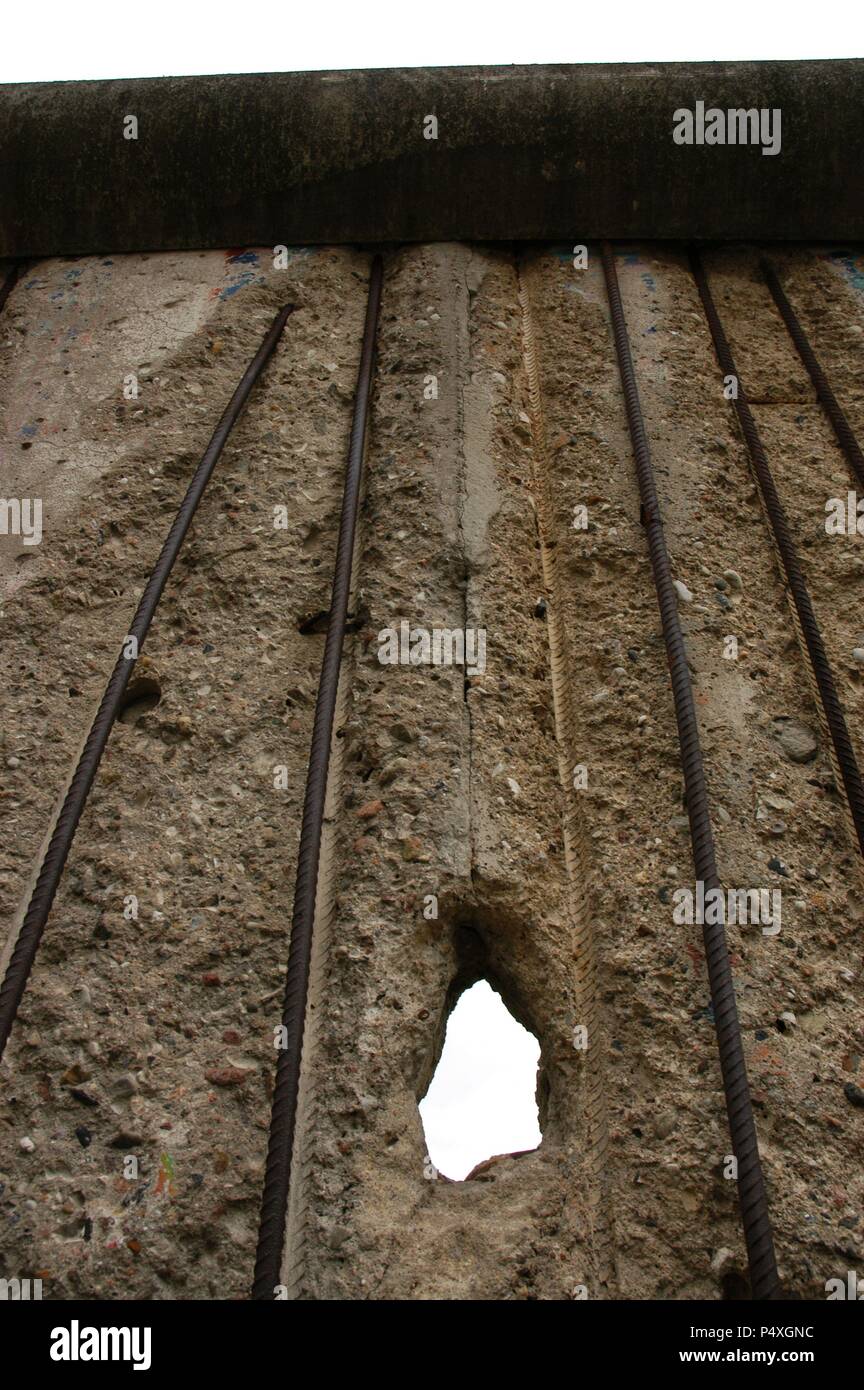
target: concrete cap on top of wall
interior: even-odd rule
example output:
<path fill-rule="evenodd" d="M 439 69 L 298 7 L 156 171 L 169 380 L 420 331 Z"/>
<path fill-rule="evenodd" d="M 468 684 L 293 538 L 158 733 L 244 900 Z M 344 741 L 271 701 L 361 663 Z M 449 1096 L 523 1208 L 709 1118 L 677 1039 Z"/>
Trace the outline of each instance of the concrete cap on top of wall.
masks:
<path fill-rule="evenodd" d="M 864 112 L 864 60 L 440 68 L 269 74 L 0 85 L 0 256 L 15 257 L 282 244 L 459 240 L 575 240 L 591 238 L 852 239 L 864 236 L 864 208 L 859 151 Z M 733 112 L 757 112 L 753 143 L 730 143 Z"/>

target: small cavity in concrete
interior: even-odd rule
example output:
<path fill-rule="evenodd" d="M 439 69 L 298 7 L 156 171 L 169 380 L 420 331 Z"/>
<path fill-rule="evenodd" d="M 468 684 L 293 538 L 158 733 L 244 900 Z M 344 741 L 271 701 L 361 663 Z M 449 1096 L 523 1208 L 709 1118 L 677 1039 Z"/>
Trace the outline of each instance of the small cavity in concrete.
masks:
<path fill-rule="evenodd" d="M 158 705 L 161 699 L 162 692 L 160 683 L 155 677 L 149 676 L 136 678 L 134 675 L 127 688 L 121 710 L 118 716 L 120 721 L 129 724 L 136 724 L 140 718 Z"/>

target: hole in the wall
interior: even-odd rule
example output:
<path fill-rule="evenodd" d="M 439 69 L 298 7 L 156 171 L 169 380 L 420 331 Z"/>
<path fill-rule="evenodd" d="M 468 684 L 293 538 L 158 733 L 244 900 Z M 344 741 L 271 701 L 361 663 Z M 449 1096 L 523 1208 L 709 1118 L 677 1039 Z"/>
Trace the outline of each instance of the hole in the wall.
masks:
<path fill-rule="evenodd" d="M 479 1163 L 497 1156 L 534 1150 L 541 1141 L 536 1092 L 540 1046 L 536 1038 L 511 1015 L 502 999 L 484 978 L 462 993 L 448 1020 L 443 1050 L 431 1082 L 419 1106 L 429 1158 L 439 1173 L 456 1181 L 466 1178 Z"/>
<path fill-rule="evenodd" d="M 118 718 L 120 722 L 135 725 L 140 718 L 158 705 L 161 699 L 162 692 L 160 682 L 153 677 L 147 676 L 137 677 L 133 676 L 126 691 Z"/>

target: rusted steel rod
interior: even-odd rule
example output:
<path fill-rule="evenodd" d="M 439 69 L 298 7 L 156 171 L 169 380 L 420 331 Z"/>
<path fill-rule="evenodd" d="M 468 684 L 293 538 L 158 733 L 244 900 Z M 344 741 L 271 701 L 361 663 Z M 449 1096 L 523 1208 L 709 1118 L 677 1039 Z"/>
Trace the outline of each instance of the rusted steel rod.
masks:
<path fill-rule="evenodd" d="M 0 312 L 3 309 L 21 273 L 22 267 L 21 263 L 15 262 L 7 271 L 0 286 Z"/>
<path fill-rule="evenodd" d="M 228 405 L 195 472 L 144 591 L 87 738 L 53 832 L 0 991 L 0 1057 L 5 1047 L 30 974 L 73 839 L 116 717 L 121 710 L 123 697 L 161 596 L 198 505 L 226 441 L 254 385 L 275 348 L 293 306 L 288 304 L 278 312 L 256 355 L 247 368 Z"/>
<path fill-rule="evenodd" d="M 665 539 L 647 433 L 644 423 L 612 248 L 604 242 L 602 256 L 614 336 L 650 556 L 671 680 L 685 786 L 696 879 L 703 882 L 705 890 L 720 888 L 697 719 L 671 567 Z M 702 928 L 729 1126 L 737 1167 L 738 1193 L 748 1257 L 752 1298 L 761 1300 L 778 1296 L 779 1284 L 768 1205 L 759 1152 L 725 930 L 722 921 Z"/>
<path fill-rule="evenodd" d="M 801 359 L 809 374 L 820 402 L 833 428 L 841 448 L 860 486 L 864 491 L 864 454 L 850 425 L 837 399 L 782 286 L 773 264 L 766 258 L 762 258 L 761 267 L 768 287 Z"/>
<path fill-rule="evenodd" d="M 736 368 L 729 344 L 714 302 L 699 253 L 693 248 L 690 253 L 691 268 L 698 288 L 712 336 L 718 361 L 724 376 L 733 376 L 737 383 L 737 397 L 733 400 L 742 434 L 746 442 L 754 473 L 785 576 L 799 630 L 805 644 L 812 675 L 833 749 L 835 765 L 843 784 L 853 827 L 860 851 L 864 855 L 864 786 L 830 664 L 791 533 L 744 388 Z"/>
<path fill-rule="evenodd" d="M 377 255 L 372 262 L 362 350 L 356 390 L 326 640 L 316 703 L 304 801 L 282 1019 L 283 1035 L 277 1063 L 252 1295 L 255 1300 L 274 1300 L 279 1283 L 291 1177 L 301 1072 L 303 1036 L 313 947 L 313 931 L 320 851 L 331 742 L 351 582 L 351 576 L 383 276 L 383 260 Z"/>

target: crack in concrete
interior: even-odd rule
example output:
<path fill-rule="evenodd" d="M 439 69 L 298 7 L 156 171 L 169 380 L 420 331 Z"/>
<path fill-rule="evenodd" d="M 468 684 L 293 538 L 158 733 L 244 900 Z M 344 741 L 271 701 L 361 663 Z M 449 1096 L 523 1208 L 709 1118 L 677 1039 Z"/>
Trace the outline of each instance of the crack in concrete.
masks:
<path fill-rule="evenodd" d="M 594 937 L 591 862 L 570 780 L 574 759 L 574 721 L 570 692 L 573 688 L 567 642 L 558 604 L 560 585 L 554 545 L 550 543 L 550 519 L 548 499 L 548 457 L 538 358 L 526 268 L 517 260 L 514 268 L 522 317 L 524 370 L 527 380 L 532 443 L 531 464 L 535 487 L 535 515 L 545 589 L 549 597 L 547 628 L 559 775 L 564 802 L 562 825 L 569 890 L 568 895 L 574 938 L 576 1004 L 579 1012 L 576 1023 L 586 1027 L 589 1049 L 582 1053 L 583 1117 L 585 1126 L 583 1214 L 595 1281 L 591 1296 L 612 1294 L 616 1285 L 614 1223 L 609 1201 L 605 1158 L 608 1141 L 605 1095 L 601 1067 L 604 1028 L 601 1020 Z"/>

